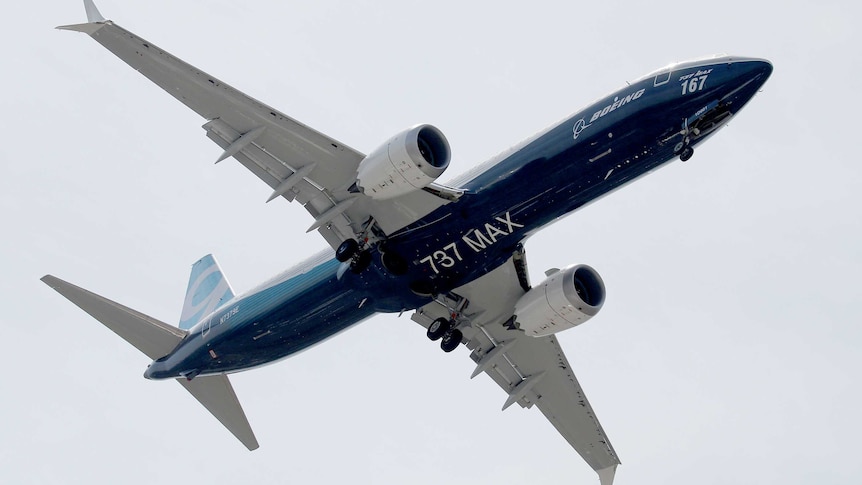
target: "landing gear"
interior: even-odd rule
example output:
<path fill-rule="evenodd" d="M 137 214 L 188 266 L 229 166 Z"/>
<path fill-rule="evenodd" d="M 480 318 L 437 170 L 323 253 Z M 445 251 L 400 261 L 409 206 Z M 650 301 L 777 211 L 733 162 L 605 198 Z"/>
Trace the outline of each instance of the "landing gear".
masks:
<path fill-rule="evenodd" d="M 370 264 L 372 259 L 370 251 L 366 249 L 361 249 L 359 243 L 354 239 L 347 239 L 340 244 L 335 253 L 335 258 L 340 262 L 344 263 L 349 261 L 351 270 L 354 274 L 358 274 L 367 268 Z"/>
<path fill-rule="evenodd" d="M 457 323 L 452 320 L 440 317 L 434 320 L 429 326 L 426 334 L 431 341 L 436 341 L 442 338 L 440 346 L 443 351 L 448 353 L 456 349 L 463 339 L 463 335 L 461 331 L 453 327 Z"/>
<path fill-rule="evenodd" d="M 692 157 L 694 152 L 693 148 L 689 145 L 690 141 L 687 135 L 682 142 L 677 143 L 674 149 L 674 153 L 679 156 L 680 160 L 684 162 L 688 160 Z"/>
<path fill-rule="evenodd" d="M 441 341 L 441 349 L 445 352 L 450 352 L 456 349 L 463 339 L 463 335 L 461 331 L 457 329 L 453 329 L 444 335 Z"/>
<path fill-rule="evenodd" d="M 359 249 L 359 243 L 354 239 L 345 239 L 339 246 L 336 250 L 335 255 L 336 259 L 340 262 L 346 262 L 352 258 L 353 258 Z"/>
<path fill-rule="evenodd" d="M 467 299 L 453 293 L 435 294 L 434 301 L 442 306 L 446 309 L 446 313 L 433 320 L 428 326 L 426 334 L 429 339 L 433 341 L 440 340 L 440 347 L 445 352 L 451 352 L 461 344 L 464 337 L 463 332 L 456 327 L 470 327 L 470 317 L 466 316 L 463 312 L 469 303 Z M 433 315 L 425 314 L 427 318 L 431 319 Z M 422 309 L 418 312 L 425 313 Z"/>
<path fill-rule="evenodd" d="M 451 328 L 451 323 L 448 319 L 444 318 L 438 318 L 432 322 L 428 329 L 426 334 L 431 341 L 436 341 L 443 337 Z"/>
<path fill-rule="evenodd" d="M 688 161 L 693 155 L 694 151 L 692 147 L 688 146 L 685 146 L 679 155 L 680 161 L 684 162 Z"/>

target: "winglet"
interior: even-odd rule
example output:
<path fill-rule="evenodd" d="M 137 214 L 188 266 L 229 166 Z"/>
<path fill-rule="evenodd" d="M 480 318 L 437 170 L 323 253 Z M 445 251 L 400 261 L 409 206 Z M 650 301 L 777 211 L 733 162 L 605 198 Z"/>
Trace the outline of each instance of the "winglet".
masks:
<path fill-rule="evenodd" d="M 84 0 L 84 5 L 87 17 L 88 23 L 59 26 L 55 28 L 62 30 L 68 30 L 82 32 L 91 35 L 100 29 L 106 21 L 97 8 L 92 0 Z"/>
<path fill-rule="evenodd" d="M 602 469 L 596 471 L 599 476 L 600 481 L 600 485 L 612 485 L 614 478 L 617 465 L 612 465 L 612 466 Z"/>
<path fill-rule="evenodd" d="M 84 4 L 87 17 L 89 23 L 93 23 L 104 22 L 105 20 L 92 0 L 84 0 Z"/>

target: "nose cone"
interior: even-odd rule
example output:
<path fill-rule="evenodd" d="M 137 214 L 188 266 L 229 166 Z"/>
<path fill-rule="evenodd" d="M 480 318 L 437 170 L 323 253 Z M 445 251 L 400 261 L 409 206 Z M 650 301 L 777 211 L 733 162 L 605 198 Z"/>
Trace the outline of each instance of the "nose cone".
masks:
<path fill-rule="evenodd" d="M 735 86 L 735 91 L 745 91 L 748 97 L 753 96 L 763 85 L 770 76 L 774 66 L 767 60 L 758 58 L 736 57 L 727 58 L 728 67 L 730 71 L 730 76 L 731 84 Z"/>
<path fill-rule="evenodd" d="M 754 97 L 771 75 L 773 68 L 772 64 L 765 59 L 741 57 L 728 57 L 721 62 L 727 68 L 722 88 L 724 92 L 720 99 L 725 104 L 730 107 L 731 111 L 735 114 Z"/>
<path fill-rule="evenodd" d="M 153 361 L 147 368 L 143 375 L 144 378 L 152 380 L 157 380 L 172 377 L 172 374 L 164 361 Z"/>
<path fill-rule="evenodd" d="M 733 63 L 739 68 L 741 77 L 747 80 L 752 80 L 757 81 L 762 85 L 770 76 L 773 70 L 773 66 L 768 60 L 756 58 L 734 58 Z"/>

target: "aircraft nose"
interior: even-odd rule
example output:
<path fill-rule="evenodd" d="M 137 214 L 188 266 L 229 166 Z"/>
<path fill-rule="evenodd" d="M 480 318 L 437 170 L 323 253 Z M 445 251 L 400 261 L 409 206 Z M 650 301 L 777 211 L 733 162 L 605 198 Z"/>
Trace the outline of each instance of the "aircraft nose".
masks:
<path fill-rule="evenodd" d="M 165 367 L 164 362 L 158 361 L 153 361 L 147 368 L 144 373 L 143 377 L 150 380 L 155 380 L 164 379 L 167 373 Z"/>
<path fill-rule="evenodd" d="M 773 70 L 772 63 L 765 59 L 755 58 L 735 58 L 733 62 L 739 71 L 739 77 L 747 80 L 758 80 L 762 85 L 769 77 Z"/>

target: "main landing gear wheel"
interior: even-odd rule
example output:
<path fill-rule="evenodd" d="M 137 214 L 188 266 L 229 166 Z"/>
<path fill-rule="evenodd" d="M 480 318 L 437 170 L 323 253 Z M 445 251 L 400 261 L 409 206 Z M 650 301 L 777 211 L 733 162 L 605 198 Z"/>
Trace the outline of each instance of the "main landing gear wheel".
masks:
<path fill-rule="evenodd" d="M 336 259 L 340 262 L 345 262 L 351 259 L 357 252 L 359 248 L 359 243 L 354 239 L 345 239 L 339 246 L 336 250 L 335 255 Z"/>
<path fill-rule="evenodd" d="M 429 327 L 426 334 L 429 339 L 433 341 L 436 341 L 443 337 L 451 328 L 451 322 L 447 319 L 442 317 L 433 321 Z"/>
<path fill-rule="evenodd" d="M 681 161 L 684 162 L 688 161 L 693 155 L 694 151 L 692 147 L 688 146 L 687 146 L 681 151 L 679 156 Z"/>
<path fill-rule="evenodd" d="M 441 349 L 445 352 L 450 352 L 457 348 L 461 342 L 463 335 L 461 331 L 457 329 L 453 329 L 445 334 L 442 339 L 441 344 Z"/>

